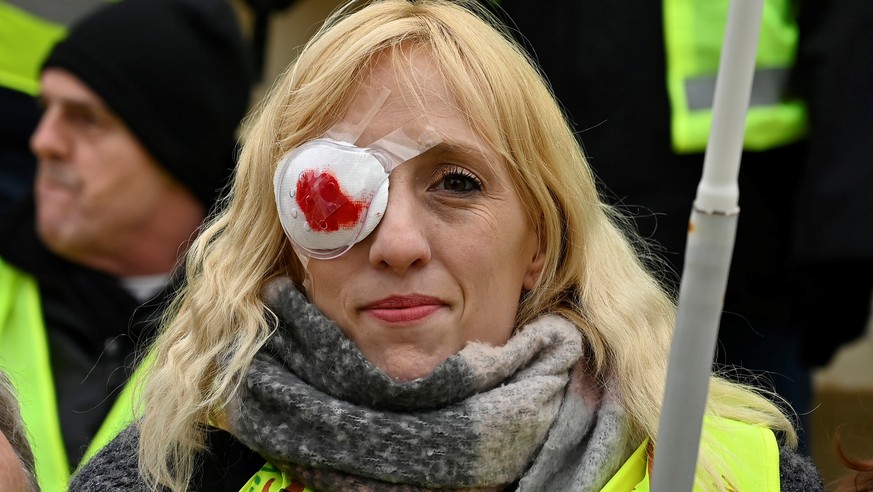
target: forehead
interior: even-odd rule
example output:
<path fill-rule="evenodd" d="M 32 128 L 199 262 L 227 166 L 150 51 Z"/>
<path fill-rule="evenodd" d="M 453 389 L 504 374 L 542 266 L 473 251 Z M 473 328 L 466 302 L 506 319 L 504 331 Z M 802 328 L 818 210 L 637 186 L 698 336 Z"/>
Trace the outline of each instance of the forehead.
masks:
<path fill-rule="evenodd" d="M 67 70 L 55 67 L 45 69 L 41 76 L 40 83 L 41 96 L 46 102 L 51 103 L 72 104 L 90 106 L 99 109 L 108 110 L 102 98 L 76 76 Z"/>
<path fill-rule="evenodd" d="M 433 128 L 445 139 L 449 140 L 466 135 L 466 140 L 477 140 L 466 118 L 458 108 L 458 104 L 438 66 L 430 54 L 423 50 L 407 50 L 384 55 L 377 58 L 359 90 L 351 102 L 351 107 L 361 108 L 371 104 L 372 95 L 387 90 L 388 97 L 368 125 L 358 141 L 359 145 L 367 145 L 402 126 L 406 128 L 413 134 L 423 131 L 427 126 Z"/>

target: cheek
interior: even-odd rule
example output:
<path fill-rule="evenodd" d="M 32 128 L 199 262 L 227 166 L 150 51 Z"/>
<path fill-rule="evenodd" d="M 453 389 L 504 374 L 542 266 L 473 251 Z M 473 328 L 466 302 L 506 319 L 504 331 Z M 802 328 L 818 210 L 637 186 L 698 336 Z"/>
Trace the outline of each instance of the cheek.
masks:
<path fill-rule="evenodd" d="M 109 202 L 115 200 L 120 204 L 128 202 L 141 202 L 150 199 L 160 199 L 160 195 L 165 187 L 163 183 L 169 178 L 166 172 L 131 135 L 115 133 L 102 139 L 90 148 L 86 159 L 84 156 L 78 170 L 83 180 L 88 185 L 90 202 Z"/>
<path fill-rule="evenodd" d="M 505 341 L 511 331 L 522 287 L 523 275 L 520 263 L 521 252 L 516 245 L 490 230 L 480 230 L 456 235 L 447 235 L 440 241 L 443 245 L 441 256 L 459 285 L 465 298 L 466 307 L 472 316 L 491 326 L 500 326 L 505 328 Z M 496 333 L 492 339 L 495 341 L 503 336 Z"/>
<path fill-rule="evenodd" d="M 139 197 L 142 195 L 139 183 L 118 181 L 111 176 L 91 176 L 86 182 L 78 202 L 79 206 L 77 212 L 81 219 L 107 230 L 114 230 L 127 227 L 126 224 L 135 224 L 144 213 Z M 119 193 L 120 189 L 125 191 Z"/>
<path fill-rule="evenodd" d="M 313 304 L 334 321 L 340 322 L 348 315 L 342 311 L 342 299 L 346 298 L 345 293 L 349 289 L 356 269 L 349 266 L 348 256 L 352 253 L 351 251 L 338 258 L 330 260 L 322 260 L 310 259 L 307 270 L 306 291 Z"/>
<path fill-rule="evenodd" d="M 459 224 L 447 225 L 440 229 L 438 239 L 444 258 L 457 265 L 458 271 L 468 271 L 470 277 L 484 281 L 495 281 L 499 278 L 505 282 L 509 277 L 515 277 L 522 267 L 529 241 L 527 231 L 518 225 L 524 223 L 524 219 L 520 218 L 516 221 L 504 220 L 495 214 L 476 216 Z"/>
<path fill-rule="evenodd" d="M 509 340 L 514 330 L 517 308 L 518 297 L 510 295 L 504 291 L 499 292 L 494 289 L 488 289 L 484 297 L 477 299 L 469 299 L 475 307 L 470 306 L 471 311 L 466 318 L 466 323 L 463 324 L 465 332 L 463 339 L 468 340 L 474 340 L 498 346 L 502 345 Z"/>
<path fill-rule="evenodd" d="M 495 334 L 495 339 L 503 337 L 504 342 L 510 335 L 513 327 L 525 277 L 531 266 L 532 259 L 536 251 L 536 240 L 530 231 L 522 214 L 518 213 L 500 217 L 495 215 L 491 218 L 505 220 L 493 220 L 460 234 L 444 237 L 443 242 L 450 250 L 449 255 L 456 277 L 469 297 L 468 302 L 481 313 L 476 315 L 499 327 L 502 334 Z M 498 326 L 493 323 L 500 320 Z"/>
<path fill-rule="evenodd" d="M 83 213 L 96 217 L 108 214 L 116 217 L 121 222 L 136 224 L 150 216 L 161 201 L 166 198 L 171 185 L 170 179 L 159 171 L 144 165 L 116 167 L 110 172 L 101 172 L 97 169 L 89 169 L 84 178 L 85 187 L 82 199 Z"/>
<path fill-rule="evenodd" d="M 8 440 L 3 433 L 0 433 L 0 485 L 3 490 L 26 490 L 26 476 L 20 460 Z"/>

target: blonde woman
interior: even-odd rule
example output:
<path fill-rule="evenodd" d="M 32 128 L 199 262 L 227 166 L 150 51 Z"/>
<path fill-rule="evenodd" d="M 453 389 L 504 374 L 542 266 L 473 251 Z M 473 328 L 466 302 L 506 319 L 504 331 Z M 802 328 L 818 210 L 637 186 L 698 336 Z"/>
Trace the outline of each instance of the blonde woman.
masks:
<path fill-rule="evenodd" d="M 616 212 L 601 202 L 584 155 L 541 76 L 526 57 L 473 3 L 390 0 L 348 5 L 330 18 L 283 76 L 248 125 L 242 156 L 225 206 L 198 238 L 188 257 L 186 282 L 155 346 L 153 366 L 145 387 L 143 416 L 80 471 L 72 490 L 364 490 L 628 490 L 647 481 L 646 461 L 657 448 L 657 429 L 675 306 L 646 267 Z M 697 481 L 704 490 L 786 490 L 819 482 L 814 466 L 790 450 L 796 438 L 790 422 L 770 401 L 737 385 L 714 378 Z"/>

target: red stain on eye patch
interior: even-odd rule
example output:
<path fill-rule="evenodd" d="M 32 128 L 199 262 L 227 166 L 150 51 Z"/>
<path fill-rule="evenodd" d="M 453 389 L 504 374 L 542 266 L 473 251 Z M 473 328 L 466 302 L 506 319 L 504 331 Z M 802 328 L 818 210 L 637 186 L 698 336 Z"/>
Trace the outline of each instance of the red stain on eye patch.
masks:
<path fill-rule="evenodd" d="M 334 232 L 342 228 L 350 228 L 357 224 L 367 203 L 352 200 L 344 194 L 335 176 L 327 171 L 309 169 L 303 172 L 297 180 L 295 199 L 298 205 L 304 214 L 308 225 L 315 231 Z"/>

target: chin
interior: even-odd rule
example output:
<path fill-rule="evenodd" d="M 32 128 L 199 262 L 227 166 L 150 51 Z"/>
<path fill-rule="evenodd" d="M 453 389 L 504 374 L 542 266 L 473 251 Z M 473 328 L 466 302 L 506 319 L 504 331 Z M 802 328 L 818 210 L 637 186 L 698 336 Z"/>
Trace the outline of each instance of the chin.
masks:
<path fill-rule="evenodd" d="M 387 370 L 383 369 L 389 377 L 395 381 L 400 382 L 407 382 L 425 378 L 431 374 L 434 368 L 430 368 L 423 370 L 420 368 L 415 368 L 411 370 L 393 370 L 389 369 Z"/>
<path fill-rule="evenodd" d="M 39 235 L 45 242 L 60 242 L 65 233 L 64 229 L 67 229 L 76 227 L 74 223 L 75 219 L 69 212 L 73 204 L 65 203 L 60 203 L 55 200 L 44 200 L 36 202 L 36 228 Z"/>
<path fill-rule="evenodd" d="M 434 354 L 427 354 L 416 353 L 412 354 L 396 354 L 387 357 L 383 354 L 379 361 L 373 363 L 395 381 L 404 382 L 424 378 L 430 375 L 434 369 L 448 358 L 447 356 L 437 356 Z"/>
<path fill-rule="evenodd" d="M 47 224 L 39 223 L 37 227 L 37 232 L 40 239 L 47 248 L 54 253 L 69 260 L 74 260 L 78 257 L 77 253 L 83 250 L 83 245 L 82 236 L 68 227 L 60 227 L 56 223 L 52 222 Z"/>
<path fill-rule="evenodd" d="M 62 235 L 54 221 L 44 220 L 37 220 L 37 233 L 43 243 L 52 250 L 61 249 L 63 244 Z"/>

